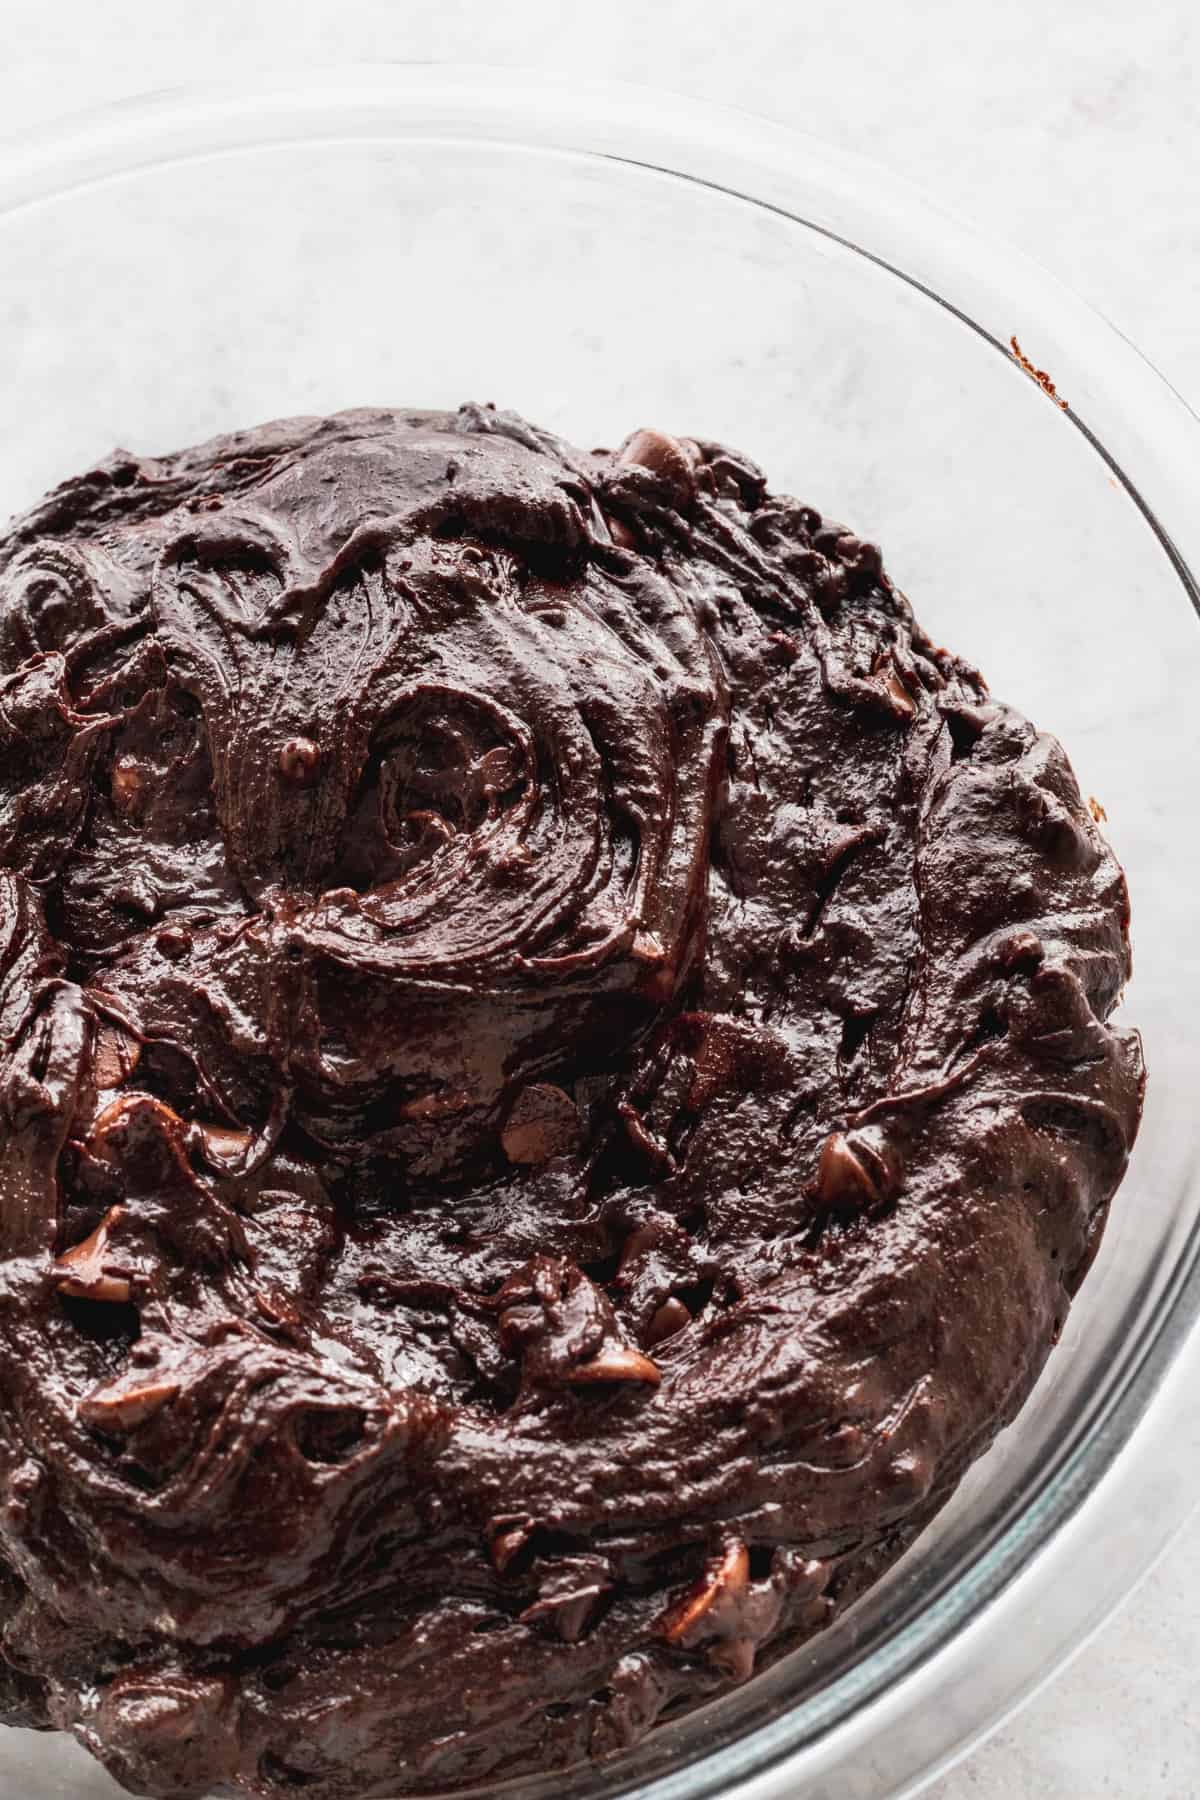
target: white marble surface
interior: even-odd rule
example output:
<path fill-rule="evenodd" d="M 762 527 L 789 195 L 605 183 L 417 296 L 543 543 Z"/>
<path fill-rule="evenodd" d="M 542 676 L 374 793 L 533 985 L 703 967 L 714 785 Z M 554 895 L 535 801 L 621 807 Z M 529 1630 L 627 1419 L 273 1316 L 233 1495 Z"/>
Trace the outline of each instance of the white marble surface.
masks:
<path fill-rule="evenodd" d="M 17 129 L 99 101 L 183 81 L 287 63 L 445 58 L 523 63 L 655 84 L 747 106 L 883 160 L 1045 263 L 1104 310 L 1197 407 L 1200 403 L 1200 338 L 1195 307 L 1200 264 L 1200 17 L 1182 0 L 1062 0 L 963 5 L 961 0 L 857 0 L 758 0 L 753 8 L 702 0 L 615 0 L 584 6 L 571 0 L 205 0 L 3 0 L 4 53 L 0 63 L 0 131 Z M 1187 1800 L 1200 1794 L 1200 1711 L 1193 1672 L 1200 1659 L 1200 1520 L 1118 1616 L 1062 1676 L 929 1793 L 937 1800 Z"/>

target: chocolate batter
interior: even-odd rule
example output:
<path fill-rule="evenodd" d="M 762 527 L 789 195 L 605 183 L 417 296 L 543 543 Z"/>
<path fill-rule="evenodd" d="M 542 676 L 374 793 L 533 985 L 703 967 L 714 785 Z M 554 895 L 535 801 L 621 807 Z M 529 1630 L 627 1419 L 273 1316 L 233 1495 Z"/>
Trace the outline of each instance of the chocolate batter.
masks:
<path fill-rule="evenodd" d="M 1137 1037 L 1106 1025 L 1128 971 L 1126 887 L 1060 750 L 921 632 L 870 545 L 768 487 L 754 465 L 718 445 L 638 431 L 617 454 L 582 454 L 511 415 L 469 405 L 456 414 L 367 411 L 270 425 L 157 461 L 121 455 L 59 489 L 0 538 L 0 1635 L 4 1717 L 72 1731 L 133 1790 L 182 1799 L 216 1788 L 313 1799 L 440 1790 L 605 1755 L 767 1663 L 820 1627 L 906 1546 L 1029 1392 L 1090 1260 L 1138 1122 L 1143 1073 Z"/>

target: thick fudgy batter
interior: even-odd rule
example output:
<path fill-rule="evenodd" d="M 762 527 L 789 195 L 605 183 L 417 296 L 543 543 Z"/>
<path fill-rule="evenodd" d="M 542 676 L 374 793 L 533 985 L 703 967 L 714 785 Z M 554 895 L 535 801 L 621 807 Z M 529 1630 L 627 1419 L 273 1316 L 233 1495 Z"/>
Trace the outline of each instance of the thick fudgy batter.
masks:
<path fill-rule="evenodd" d="M 470 406 L 453 415 L 372 410 L 271 425 L 157 461 L 121 456 L 59 489 L 0 538 L 0 1662 L 8 1719 L 71 1730 L 137 1792 L 183 1798 L 220 1786 L 317 1799 L 449 1788 L 612 1752 L 811 1635 L 901 1551 L 1025 1398 L 1093 1253 L 1138 1122 L 1143 1071 L 1136 1037 L 1106 1024 L 1128 970 L 1126 887 L 1060 749 L 921 633 L 872 546 L 768 488 L 755 466 L 718 445 L 639 431 L 618 453 L 582 454 L 511 415 Z"/>

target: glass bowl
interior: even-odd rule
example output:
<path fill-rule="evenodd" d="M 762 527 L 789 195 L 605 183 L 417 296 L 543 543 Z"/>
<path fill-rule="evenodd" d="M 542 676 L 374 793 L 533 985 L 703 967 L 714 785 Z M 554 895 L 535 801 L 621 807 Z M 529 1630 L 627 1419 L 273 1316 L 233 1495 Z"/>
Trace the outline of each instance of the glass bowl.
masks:
<path fill-rule="evenodd" d="M 169 93 L 10 142 L 0 156 L 0 340 L 6 416 L 0 447 L 0 513 L 18 509 L 116 445 L 156 453 L 271 417 L 371 403 L 451 406 L 469 397 L 509 405 L 583 443 L 614 443 L 641 423 L 728 440 L 761 461 L 773 481 L 878 541 L 930 633 L 983 666 L 996 691 L 1064 738 L 1086 791 L 1101 798 L 1133 891 L 1136 970 L 1126 1012 L 1143 1030 L 1151 1079 L 1144 1129 L 1100 1256 L 1035 1396 L 906 1559 L 830 1631 L 726 1699 L 659 1731 L 625 1759 L 516 1788 L 523 1798 L 869 1797 L 909 1793 L 1064 1659 L 1128 1589 L 1188 1510 L 1187 1453 L 1195 1450 L 1199 1215 L 1191 1023 L 1200 1013 L 1200 979 L 1182 851 L 1196 816 L 1187 778 L 1198 763 L 1199 422 L 1117 333 L 1044 274 L 987 244 L 875 167 L 755 120 L 640 91 L 569 87 L 543 74 L 405 67 L 296 77 L 260 89 Z M 70 1741 L 0 1733 L 0 1784 L 7 1792 L 92 1799 L 118 1790 Z M 1011 353 L 1014 336 L 1069 404 L 1058 406 Z"/>

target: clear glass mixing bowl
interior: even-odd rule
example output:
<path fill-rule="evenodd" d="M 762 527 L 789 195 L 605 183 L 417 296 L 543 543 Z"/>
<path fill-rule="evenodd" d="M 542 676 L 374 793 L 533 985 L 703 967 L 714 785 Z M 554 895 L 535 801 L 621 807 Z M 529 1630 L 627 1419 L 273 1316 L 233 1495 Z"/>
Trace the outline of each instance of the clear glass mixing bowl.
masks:
<path fill-rule="evenodd" d="M 1151 1081 L 1142 1137 L 1098 1260 L 1036 1396 L 897 1570 L 833 1630 L 723 1702 L 662 1730 L 624 1761 L 520 1788 L 522 1798 L 871 1797 L 909 1793 L 1083 1640 L 1163 1545 L 1188 1508 L 1187 1453 L 1196 1443 L 1199 1198 L 1193 1089 L 1200 975 L 1179 845 L 1196 827 L 1187 773 L 1200 765 L 1198 421 L 1116 332 L 1039 271 L 989 246 L 876 168 L 756 121 L 634 90 L 566 88 L 545 75 L 400 68 L 296 78 L 261 90 L 179 93 L 127 105 L 4 146 L 0 159 L 0 513 L 15 510 L 116 445 L 159 452 L 274 416 L 371 403 L 452 405 L 468 397 L 510 405 L 584 443 L 613 443 L 642 423 L 742 445 L 787 489 L 878 540 L 929 630 L 985 668 L 996 690 L 1066 740 L 1085 790 L 1102 799 L 1133 889 L 1136 971 L 1126 1010 L 1144 1031 Z M 0 1732 L 0 1785 L 12 1794 L 91 1800 L 117 1790 L 70 1742 Z M 1070 403 L 1062 411 L 1009 354 L 1013 334 Z"/>

